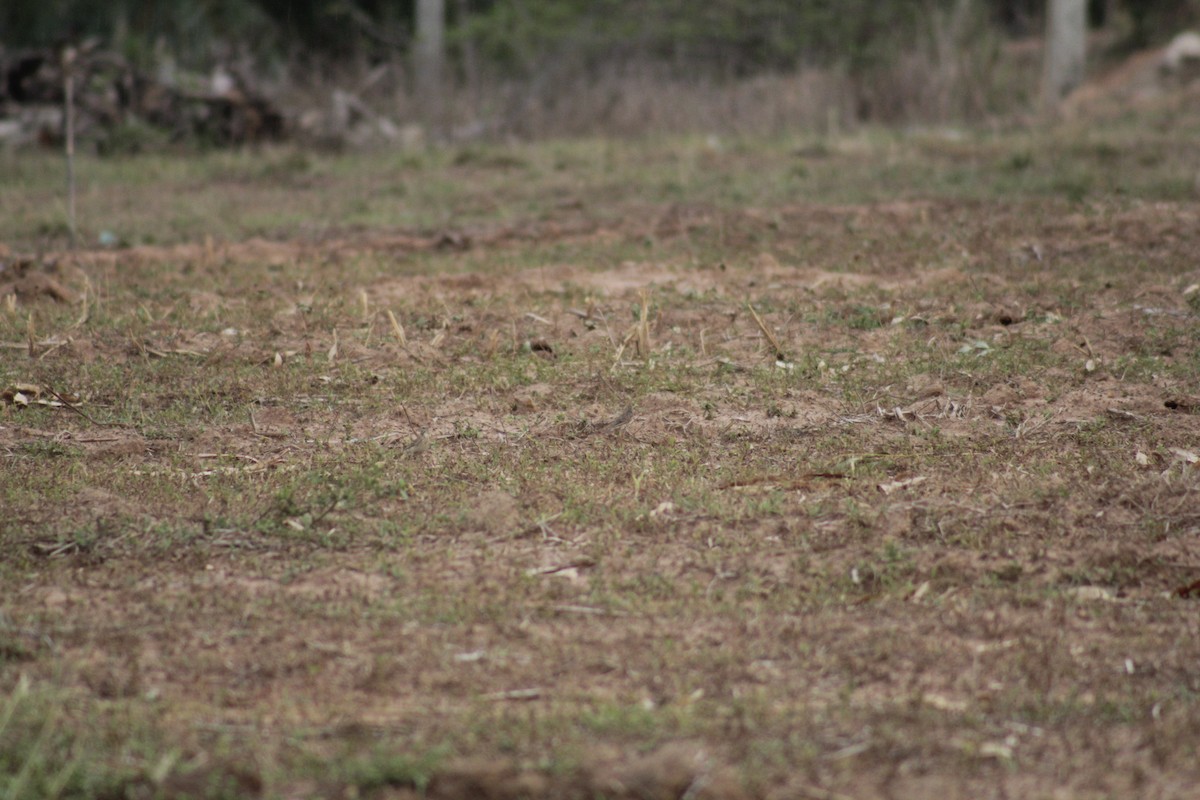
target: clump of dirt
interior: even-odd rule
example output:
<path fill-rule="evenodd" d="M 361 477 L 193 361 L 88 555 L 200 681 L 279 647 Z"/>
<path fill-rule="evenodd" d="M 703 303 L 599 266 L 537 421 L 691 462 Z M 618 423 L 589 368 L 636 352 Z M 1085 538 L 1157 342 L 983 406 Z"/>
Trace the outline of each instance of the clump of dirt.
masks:
<path fill-rule="evenodd" d="M 30 303 L 42 298 L 48 298 L 58 303 L 73 304 L 78 303 L 81 295 L 79 290 L 72 288 L 69 284 L 72 279 L 78 280 L 82 275 L 74 274 L 69 278 L 64 275 L 64 269 L 58 260 L 41 261 L 30 258 L 8 258 L 0 262 L 0 301 L 7 296 L 13 296 L 22 303 Z"/>

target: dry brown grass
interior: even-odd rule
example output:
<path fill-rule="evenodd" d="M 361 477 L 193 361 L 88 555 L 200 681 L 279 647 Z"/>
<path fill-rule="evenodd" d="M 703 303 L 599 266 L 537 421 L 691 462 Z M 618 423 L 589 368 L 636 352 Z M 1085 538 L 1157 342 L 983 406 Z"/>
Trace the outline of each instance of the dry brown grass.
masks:
<path fill-rule="evenodd" d="M 564 144 L 432 154 L 425 160 L 214 156 L 163 177 L 163 161 L 88 166 L 83 221 L 163 244 L 33 258 L 32 271 L 78 293 L 59 303 L 29 285 L 0 315 L 0 499 L 0 681 L 11 693 L 0 716 L 0 777 L 15 796 L 237 796 L 626 797 L 1189 796 L 1196 784 L 1200 718 L 1195 598 L 1177 593 L 1200 573 L 1197 267 L 1200 215 L 1179 174 L 1198 165 L 1193 143 L 1150 161 L 1151 142 L 1113 139 L 904 140 L 658 145 Z M 41 187 L 30 177 L 2 230 L 18 251 L 58 234 L 29 225 Z"/>

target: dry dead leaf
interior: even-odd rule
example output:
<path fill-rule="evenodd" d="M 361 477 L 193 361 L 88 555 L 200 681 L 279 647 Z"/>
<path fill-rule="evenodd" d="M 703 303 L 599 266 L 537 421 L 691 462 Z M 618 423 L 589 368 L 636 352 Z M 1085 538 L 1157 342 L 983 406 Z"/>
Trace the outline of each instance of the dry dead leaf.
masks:
<path fill-rule="evenodd" d="M 15 405 L 26 407 L 30 404 L 31 398 L 36 399 L 41 393 L 41 387 L 36 385 L 28 384 L 15 384 L 14 386 L 6 390 L 3 394 L 4 399 Z"/>
<path fill-rule="evenodd" d="M 0 401 L 21 407 L 27 407 L 31 405 L 39 405 L 56 408 L 60 408 L 68 404 L 77 404 L 81 401 L 77 394 L 67 392 L 57 393 L 38 384 L 24 383 L 16 383 L 0 392 Z"/>
<path fill-rule="evenodd" d="M 912 478 L 901 480 L 882 483 L 876 487 L 887 496 L 898 490 L 909 488 L 925 481 L 928 478 L 924 476 L 916 476 Z"/>
<path fill-rule="evenodd" d="M 528 346 L 530 352 L 535 353 L 543 354 L 552 358 L 555 354 L 553 346 L 544 338 L 537 338 L 529 341 Z"/>
<path fill-rule="evenodd" d="M 656 508 L 650 511 L 649 515 L 651 519 L 657 519 L 665 517 L 669 517 L 675 513 L 676 509 L 675 504 L 669 501 L 665 501 L 657 505 Z"/>
<path fill-rule="evenodd" d="M 1200 578 L 1198 580 L 1180 587 L 1175 590 L 1175 594 L 1184 599 L 1200 596 Z"/>
<path fill-rule="evenodd" d="M 1076 599 L 1082 601 L 1096 601 L 1113 602 L 1117 600 L 1116 593 L 1112 590 L 1105 587 L 1088 585 L 1073 587 L 1066 592 L 1071 595 Z"/>
<path fill-rule="evenodd" d="M 584 559 L 567 563 L 527 569 L 525 574 L 530 577 L 549 576 L 563 577 L 573 581 L 579 579 L 581 569 L 595 566 L 595 562 L 589 559 Z"/>
<path fill-rule="evenodd" d="M 968 710 L 968 704 L 962 700 L 946 697 L 939 694 L 927 693 L 921 696 L 924 703 L 935 709 L 956 713 L 962 713 Z"/>
<path fill-rule="evenodd" d="M 528 689 L 519 689 L 496 692 L 486 695 L 487 699 L 498 700 L 531 701 L 539 698 L 543 695 L 543 690 L 539 688 L 530 688 Z"/>
<path fill-rule="evenodd" d="M 1200 455 L 1192 451 L 1181 448 L 1171 447 L 1170 451 L 1182 461 L 1190 465 L 1194 465 L 1200 462 Z"/>
<path fill-rule="evenodd" d="M 1004 742 L 984 742 L 979 749 L 979 756 L 986 757 L 1007 761 L 1013 759 L 1013 750 L 1011 746 Z"/>

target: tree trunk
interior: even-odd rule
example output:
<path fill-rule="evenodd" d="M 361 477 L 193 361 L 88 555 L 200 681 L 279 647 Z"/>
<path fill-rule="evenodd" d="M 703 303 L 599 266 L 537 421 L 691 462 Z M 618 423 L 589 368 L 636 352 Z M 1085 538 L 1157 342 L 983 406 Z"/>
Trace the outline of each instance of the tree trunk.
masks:
<path fill-rule="evenodd" d="M 1045 110 L 1051 112 L 1058 108 L 1060 101 L 1083 81 L 1086 55 L 1087 0 L 1048 0 L 1044 63 L 1043 102 Z"/>
<path fill-rule="evenodd" d="M 446 13 L 445 0 L 416 0 L 416 32 L 415 65 L 416 87 L 424 121 L 430 128 L 438 128 L 442 120 L 444 81 L 445 43 L 445 25 Z"/>

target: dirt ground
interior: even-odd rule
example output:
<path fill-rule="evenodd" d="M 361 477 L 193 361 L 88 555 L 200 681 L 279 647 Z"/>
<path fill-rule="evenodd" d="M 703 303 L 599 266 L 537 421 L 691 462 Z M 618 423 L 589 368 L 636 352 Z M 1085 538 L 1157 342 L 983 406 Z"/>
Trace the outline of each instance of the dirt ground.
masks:
<path fill-rule="evenodd" d="M 0 718 L 0 768 L 26 796 L 184 797 L 683 798 L 1190 798 L 1200 780 L 1200 209 L 1194 197 L 1062 191 L 969 197 L 933 187 L 895 199 L 686 200 L 649 197 L 632 176 L 628 188 L 560 196 L 538 211 L 496 210 L 465 189 L 468 224 L 327 229 L 317 236 L 210 238 L 46 255 L 12 245 L 4 259 L 1 357 L 0 681 L 9 695 Z M 745 176 L 745 159 L 714 153 L 699 169 Z M 849 168 L 862 152 L 816 153 L 812 170 Z M 886 147 L 866 155 L 883 172 L 897 157 Z M 515 167 L 475 161 L 462 168 L 511 175 Z M 768 151 L 755 168 L 769 170 L 795 153 Z M 980 157 L 952 147 L 941 163 Z M 346 191 L 331 177 L 311 192 Z"/>

